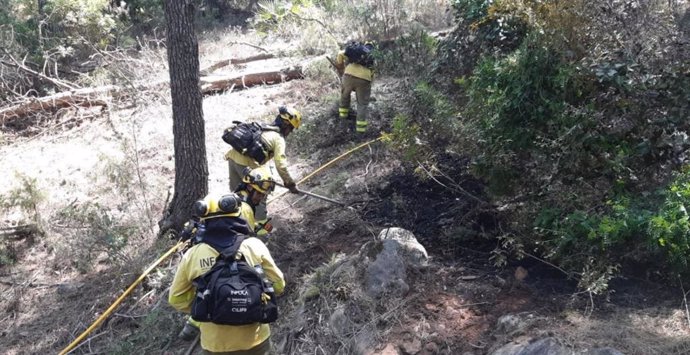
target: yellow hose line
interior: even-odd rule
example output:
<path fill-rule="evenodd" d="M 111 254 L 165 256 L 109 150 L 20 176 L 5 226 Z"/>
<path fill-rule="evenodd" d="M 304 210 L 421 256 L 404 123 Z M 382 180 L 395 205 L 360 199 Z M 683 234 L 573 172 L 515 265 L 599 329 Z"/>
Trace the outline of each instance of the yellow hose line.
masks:
<path fill-rule="evenodd" d="M 138 284 L 142 282 L 145 277 L 164 260 L 173 253 L 181 246 L 185 244 L 184 242 L 179 242 L 164 254 L 143 272 L 141 276 L 129 286 L 129 287 L 95 322 L 78 337 L 58 354 L 62 355 L 66 354 L 72 350 L 78 344 L 92 331 L 101 324 L 134 289 Z"/>
<path fill-rule="evenodd" d="M 133 282 L 129 287 L 96 321 L 78 337 L 64 349 L 58 355 L 64 355 L 71 351 L 78 344 L 91 332 L 103 322 L 119 305 L 150 272 L 169 256 L 185 243 L 184 242 L 180 242 L 164 254 L 143 272 L 136 281 Z M 297 182 L 301 183 L 305 181 L 322 170 L 357 150 L 369 145 L 384 138 L 383 136 L 362 144 L 344 153 L 328 162 Z M 285 194 L 288 191 L 286 190 L 266 203 L 269 203 Z"/>
<path fill-rule="evenodd" d="M 385 139 L 383 135 L 375 139 L 364 143 L 363 143 L 356 147 L 342 154 L 323 165 L 298 181 L 297 184 L 299 184 L 307 180 L 322 170 L 328 167 L 341 159 L 358 150 L 364 147 L 374 143 L 383 139 Z M 285 190 L 277 195 L 266 202 L 268 204 L 281 197 L 289 191 Z"/>

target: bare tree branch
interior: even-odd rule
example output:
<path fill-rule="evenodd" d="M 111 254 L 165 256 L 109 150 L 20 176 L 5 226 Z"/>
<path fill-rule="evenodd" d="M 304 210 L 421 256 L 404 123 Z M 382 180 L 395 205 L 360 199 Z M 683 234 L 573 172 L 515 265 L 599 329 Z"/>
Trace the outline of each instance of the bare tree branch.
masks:
<path fill-rule="evenodd" d="M 15 63 L 4 62 L 6 61 L 1 61 L 4 65 L 16 67 L 30 74 L 40 78 L 48 81 L 59 87 L 64 88 L 71 90 L 74 90 L 80 87 L 74 86 L 62 81 L 48 77 L 27 67 L 21 63 L 16 60 L 7 50 L 3 48 L 3 52 Z"/>

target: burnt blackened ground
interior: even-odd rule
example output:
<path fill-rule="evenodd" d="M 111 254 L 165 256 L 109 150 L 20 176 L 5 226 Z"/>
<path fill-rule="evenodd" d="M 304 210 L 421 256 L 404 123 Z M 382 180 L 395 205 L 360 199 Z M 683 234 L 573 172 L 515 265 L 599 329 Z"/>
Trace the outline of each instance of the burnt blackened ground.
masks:
<path fill-rule="evenodd" d="M 412 167 L 402 168 L 399 173 L 390 175 L 388 183 L 371 193 L 372 199 L 362 207 L 361 218 L 374 225 L 385 227 L 394 226 L 404 228 L 413 232 L 419 241 L 433 254 L 439 254 L 449 257 L 456 257 L 469 247 L 483 254 L 491 250 L 496 244 L 486 237 L 494 234 L 498 224 L 496 216 L 485 202 L 483 184 L 468 173 L 469 160 L 461 157 L 441 156 L 435 173 L 427 169 L 416 175 Z"/>

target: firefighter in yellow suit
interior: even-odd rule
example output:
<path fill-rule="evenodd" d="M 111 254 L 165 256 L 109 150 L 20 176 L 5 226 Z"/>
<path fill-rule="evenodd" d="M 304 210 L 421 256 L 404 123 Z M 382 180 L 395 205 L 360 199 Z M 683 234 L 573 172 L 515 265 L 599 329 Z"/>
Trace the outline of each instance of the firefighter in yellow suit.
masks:
<path fill-rule="evenodd" d="M 240 184 L 235 191 L 242 200 L 241 209 L 241 215 L 248 223 L 250 227 L 258 236 L 263 238 L 272 230 L 272 226 L 268 220 L 255 220 L 255 212 L 258 206 L 262 205 L 265 201 L 268 195 L 274 190 L 276 183 L 268 167 L 263 166 L 253 169 L 247 168 Z"/>
<path fill-rule="evenodd" d="M 225 159 L 228 161 L 229 169 L 229 186 L 231 191 L 234 191 L 242 181 L 247 167 L 253 169 L 260 166 L 264 166 L 273 158 L 277 172 L 283 181 L 283 185 L 293 193 L 299 193 L 294 180 L 288 171 L 288 165 L 285 151 L 286 147 L 285 138 L 295 129 L 300 128 L 302 117 L 300 112 L 288 107 L 280 107 L 279 112 L 273 124 L 267 127 L 261 134 L 261 142 L 265 148 L 266 156 L 266 160 L 262 162 L 258 162 L 251 158 L 231 148 L 225 155 Z M 265 223 L 267 218 L 267 214 L 265 201 L 256 206 L 255 216 L 257 221 L 261 223 Z"/>
<path fill-rule="evenodd" d="M 191 307 L 196 291 L 192 283 L 195 279 L 210 270 L 215 259 L 219 254 L 217 250 L 221 250 L 232 245 L 235 235 L 251 235 L 251 231 L 245 220 L 240 216 L 239 205 L 231 212 L 223 211 L 223 204 L 221 200 L 216 201 L 214 196 L 208 197 L 203 200 L 207 207 L 207 212 L 201 219 L 205 227 L 199 243 L 195 245 L 186 252 L 179 264 L 170 289 L 168 301 L 175 309 L 187 313 L 191 312 Z M 200 322 L 199 326 L 201 333 L 201 346 L 207 354 L 226 353 L 251 355 L 259 355 L 270 354 L 270 328 L 268 324 L 255 323 L 246 325 L 235 326 L 214 324 L 209 322 Z M 264 243 L 256 237 L 248 237 L 241 243 L 239 251 L 250 265 L 261 265 L 265 272 L 266 276 L 273 284 L 276 295 L 281 294 L 285 287 L 285 280 L 282 271 L 278 268 Z"/>
<path fill-rule="evenodd" d="M 267 197 L 275 188 L 275 182 L 267 166 L 261 166 L 255 169 L 246 169 L 245 174 L 236 192 L 240 200 L 239 212 L 240 210 L 240 217 L 246 221 L 249 229 L 258 237 L 265 241 L 265 237 L 273 228 L 269 221 L 264 221 L 256 222 L 254 213 L 257 206 L 264 202 Z M 178 336 L 183 340 L 190 341 L 194 339 L 199 331 L 199 323 L 190 317 L 188 317 L 184 326 Z M 208 195 L 207 199 L 213 198 Z"/>
<path fill-rule="evenodd" d="M 355 125 L 355 132 L 364 134 L 367 130 L 367 121 L 368 107 L 371 96 L 371 87 L 374 74 L 372 69 L 357 63 L 351 62 L 343 50 L 338 53 L 335 61 L 335 65 L 338 72 L 342 77 L 341 93 L 339 109 L 339 116 L 342 120 L 348 118 L 351 102 L 351 93 L 354 91 L 356 95 L 357 105 L 357 115 Z"/>

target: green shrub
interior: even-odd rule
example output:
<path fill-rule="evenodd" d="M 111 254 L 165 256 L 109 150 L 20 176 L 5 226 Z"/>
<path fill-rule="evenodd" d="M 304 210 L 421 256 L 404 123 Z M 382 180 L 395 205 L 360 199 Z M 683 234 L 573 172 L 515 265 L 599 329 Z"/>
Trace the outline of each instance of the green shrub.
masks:
<path fill-rule="evenodd" d="M 458 20 L 470 23 L 474 23 L 484 18 L 487 14 L 488 9 L 492 1 L 490 0 L 453 0 L 451 3 L 455 15 Z"/>
<path fill-rule="evenodd" d="M 408 117 L 403 115 L 398 115 L 393 118 L 391 133 L 387 134 L 384 134 L 384 142 L 388 143 L 392 149 L 398 151 L 405 160 L 410 161 L 423 161 L 427 159 L 429 155 L 429 151 L 419 138 L 420 128 L 416 123 L 412 123 Z"/>
<path fill-rule="evenodd" d="M 55 219 L 65 225 L 72 227 L 74 233 L 69 237 L 73 238 L 58 247 L 66 249 L 66 258 L 71 261 L 76 268 L 83 272 L 89 271 L 101 254 L 106 255 L 108 263 L 124 263 L 130 259 L 123 251 L 129 240 L 130 236 L 137 235 L 138 227 L 127 224 L 113 217 L 111 211 L 97 203 L 90 202 L 80 205 L 71 205 L 59 212 Z"/>
<path fill-rule="evenodd" d="M 470 101 L 468 107 L 472 116 L 476 117 L 490 145 L 498 145 L 510 150 L 518 150 L 531 148 L 540 132 L 548 132 L 553 119 L 560 116 L 564 109 L 566 100 L 564 93 L 569 77 L 569 68 L 562 63 L 559 56 L 543 46 L 536 37 L 525 43 L 516 51 L 505 58 L 500 59 L 488 58 L 480 63 L 474 73 L 469 92 Z"/>
<path fill-rule="evenodd" d="M 423 80 L 429 77 L 434 64 L 438 42 L 423 29 L 417 28 L 406 34 L 397 38 L 392 45 L 388 46 L 385 50 L 379 50 L 375 51 L 376 64 L 376 73 L 379 73 L 398 76 L 414 77 L 418 80 Z"/>
<path fill-rule="evenodd" d="M 10 243 L 6 242 L 0 242 L 0 267 L 9 265 L 13 265 L 17 260 L 16 252 Z"/>
<path fill-rule="evenodd" d="M 424 127 L 424 133 L 434 137 L 434 145 L 444 147 L 452 140 L 452 138 L 456 135 L 458 123 L 457 109 L 453 104 L 448 97 L 441 93 L 428 83 L 424 82 L 418 82 L 413 90 L 413 100 L 411 104 L 411 108 L 415 114 L 415 121 L 419 126 Z"/>
<path fill-rule="evenodd" d="M 650 216 L 648 224 L 648 244 L 652 250 L 664 255 L 669 260 L 670 264 L 678 270 L 686 273 L 690 272 L 690 266 L 688 262 L 688 255 L 690 255 L 690 219 L 687 209 L 690 205 L 690 167 L 686 166 L 682 172 L 678 173 L 668 188 L 662 191 L 662 201 L 654 214 Z"/>
<path fill-rule="evenodd" d="M 644 193 L 636 196 L 622 195 L 608 201 L 606 207 L 596 210 L 579 210 L 567 212 L 554 208 L 545 208 L 541 210 L 534 223 L 537 241 L 552 260 L 571 270 L 579 268 L 584 255 L 594 258 L 600 264 L 599 272 L 615 266 L 616 260 L 654 265 L 659 270 L 667 270 L 669 274 L 680 273 L 687 275 L 690 271 L 687 256 L 690 252 L 690 218 L 686 209 L 690 204 L 690 167 L 686 167 L 682 172 L 678 173 L 668 186 L 653 194 Z M 605 259 L 610 261 L 604 264 Z"/>
<path fill-rule="evenodd" d="M 4 196 L 0 196 L 0 206 L 6 209 L 14 207 L 18 207 L 24 212 L 30 215 L 29 218 L 36 222 L 40 222 L 40 214 L 38 208 L 39 204 L 45 201 L 46 195 L 38 186 L 36 178 L 32 178 L 21 174 L 16 174 L 16 178 L 21 185 L 11 190 Z"/>

